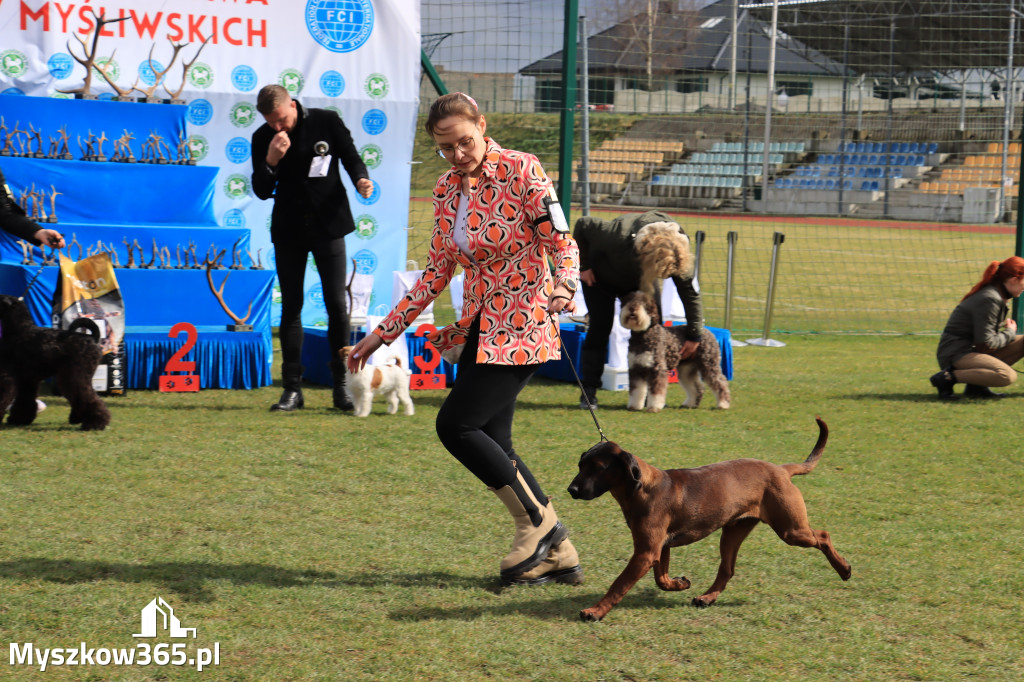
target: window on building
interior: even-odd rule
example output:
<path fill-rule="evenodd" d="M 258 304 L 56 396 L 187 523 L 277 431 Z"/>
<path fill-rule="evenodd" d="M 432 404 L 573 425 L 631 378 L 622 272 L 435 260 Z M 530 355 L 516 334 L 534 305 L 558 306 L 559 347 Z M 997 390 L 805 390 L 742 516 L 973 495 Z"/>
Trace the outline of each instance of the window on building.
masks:
<path fill-rule="evenodd" d="M 790 80 L 776 80 L 776 92 L 781 92 L 784 90 L 788 96 L 809 96 L 813 95 L 813 81 L 807 80 L 796 81 Z"/>
<path fill-rule="evenodd" d="M 677 78 L 675 84 L 675 91 L 683 93 L 705 92 L 709 89 L 707 79 L 703 76 L 687 76 Z"/>

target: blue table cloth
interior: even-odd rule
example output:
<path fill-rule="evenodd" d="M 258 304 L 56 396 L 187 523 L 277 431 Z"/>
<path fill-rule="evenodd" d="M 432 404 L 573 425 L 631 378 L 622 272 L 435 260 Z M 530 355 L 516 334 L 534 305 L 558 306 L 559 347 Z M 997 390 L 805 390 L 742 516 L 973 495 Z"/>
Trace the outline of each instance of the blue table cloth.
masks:
<path fill-rule="evenodd" d="M 227 332 L 222 326 L 197 326 L 197 344 L 180 360 L 195 363 L 195 374 L 200 375 L 200 389 L 252 389 L 272 384 L 271 370 L 272 352 L 270 330 L 260 332 Z M 128 327 L 125 336 L 126 372 L 128 389 L 157 389 L 167 361 L 182 348 L 187 337 L 184 333 L 172 338 L 168 337 L 168 330 L 149 327 Z"/>
<path fill-rule="evenodd" d="M 561 359 L 545 363 L 537 370 L 536 375 L 561 381 L 572 382 L 577 381 L 568 362 L 572 361 L 576 371 L 580 372 L 580 359 L 582 344 L 586 334 L 582 325 L 563 323 L 561 327 L 561 335 L 564 348 Z M 330 385 L 332 381 L 329 365 L 330 353 L 327 341 L 326 329 L 306 327 L 302 355 L 305 379 L 319 384 Z M 708 327 L 720 345 L 723 372 L 730 381 L 733 377 L 733 353 L 730 330 Z M 424 351 L 425 339 L 407 331 L 405 338 L 409 351 L 410 364 L 417 355 L 427 357 Z M 436 371 L 445 373 L 448 387 L 454 381 L 457 367 L 443 360 Z M 363 331 L 353 331 L 352 344 L 365 335 Z"/>

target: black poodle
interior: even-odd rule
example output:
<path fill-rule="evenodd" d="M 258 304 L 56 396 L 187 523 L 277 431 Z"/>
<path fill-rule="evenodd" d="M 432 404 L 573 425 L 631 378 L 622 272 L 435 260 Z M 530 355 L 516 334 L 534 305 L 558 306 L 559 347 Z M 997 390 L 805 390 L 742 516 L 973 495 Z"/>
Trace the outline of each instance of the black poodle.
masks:
<path fill-rule="evenodd" d="M 75 320 L 68 330 L 57 330 L 35 326 L 26 303 L 16 297 L 0 294 L 0 418 L 9 406 L 8 425 L 28 425 L 34 421 L 37 413 L 36 400 L 40 383 L 47 377 L 55 377 L 57 389 L 68 401 L 71 408 L 69 423 L 80 423 L 82 430 L 102 430 L 110 423 L 110 413 L 92 386 L 92 379 L 102 355 L 99 329 L 93 321 L 86 318 Z"/>

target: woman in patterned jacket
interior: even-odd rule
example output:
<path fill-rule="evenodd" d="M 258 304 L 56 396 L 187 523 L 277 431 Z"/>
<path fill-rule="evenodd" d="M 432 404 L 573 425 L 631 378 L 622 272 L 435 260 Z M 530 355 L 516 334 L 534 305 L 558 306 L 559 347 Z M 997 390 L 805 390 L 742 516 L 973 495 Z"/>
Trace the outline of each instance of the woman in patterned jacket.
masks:
<path fill-rule="evenodd" d="M 427 264 L 421 278 L 378 327 L 355 346 L 348 359 L 349 370 L 356 371 L 376 349 L 397 339 L 424 308 L 443 292 L 460 265 L 465 271 L 463 318 L 427 337 L 446 359 L 458 362 L 455 381 L 436 418 L 436 429 L 442 445 L 464 466 L 494 492 L 512 514 L 516 529 L 511 551 L 499 564 L 502 584 L 534 584 L 555 581 L 572 584 L 582 583 L 582 572 L 576 552 L 546 495 L 512 444 L 511 431 L 517 397 L 540 364 L 559 357 L 557 312 L 571 309 L 578 278 L 578 249 L 569 232 L 550 181 L 534 155 L 504 149 L 486 135 L 486 121 L 472 98 L 460 92 L 439 97 L 431 107 L 425 126 L 437 145 L 436 151 L 453 167 L 439 178 L 434 191 L 434 225 Z M 552 277 L 547 261 L 550 255 L 556 268 Z"/>

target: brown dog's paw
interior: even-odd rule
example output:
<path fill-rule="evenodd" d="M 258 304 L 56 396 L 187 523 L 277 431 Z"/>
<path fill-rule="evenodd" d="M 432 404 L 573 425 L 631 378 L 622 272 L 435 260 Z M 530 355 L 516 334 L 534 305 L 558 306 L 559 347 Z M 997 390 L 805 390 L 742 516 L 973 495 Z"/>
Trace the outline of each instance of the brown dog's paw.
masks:
<path fill-rule="evenodd" d="M 701 608 L 706 608 L 711 606 L 715 601 L 715 599 L 708 599 L 703 595 L 695 598 L 691 602 L 694 607 Z"/>
<path fill-rule="evenodd" d="M 683 576 L 675 577 L 675 581 L 678 586 L 676 589 L 681 590 L 685 590 L 691 588 L 691 583 L 688 579 Z"/>
<path fill-rule="evenodd" d="M 580 611 L 580 617 L 583 622 L 599 622 L 603 617 L 598 608 L 588 608 Z"/>

